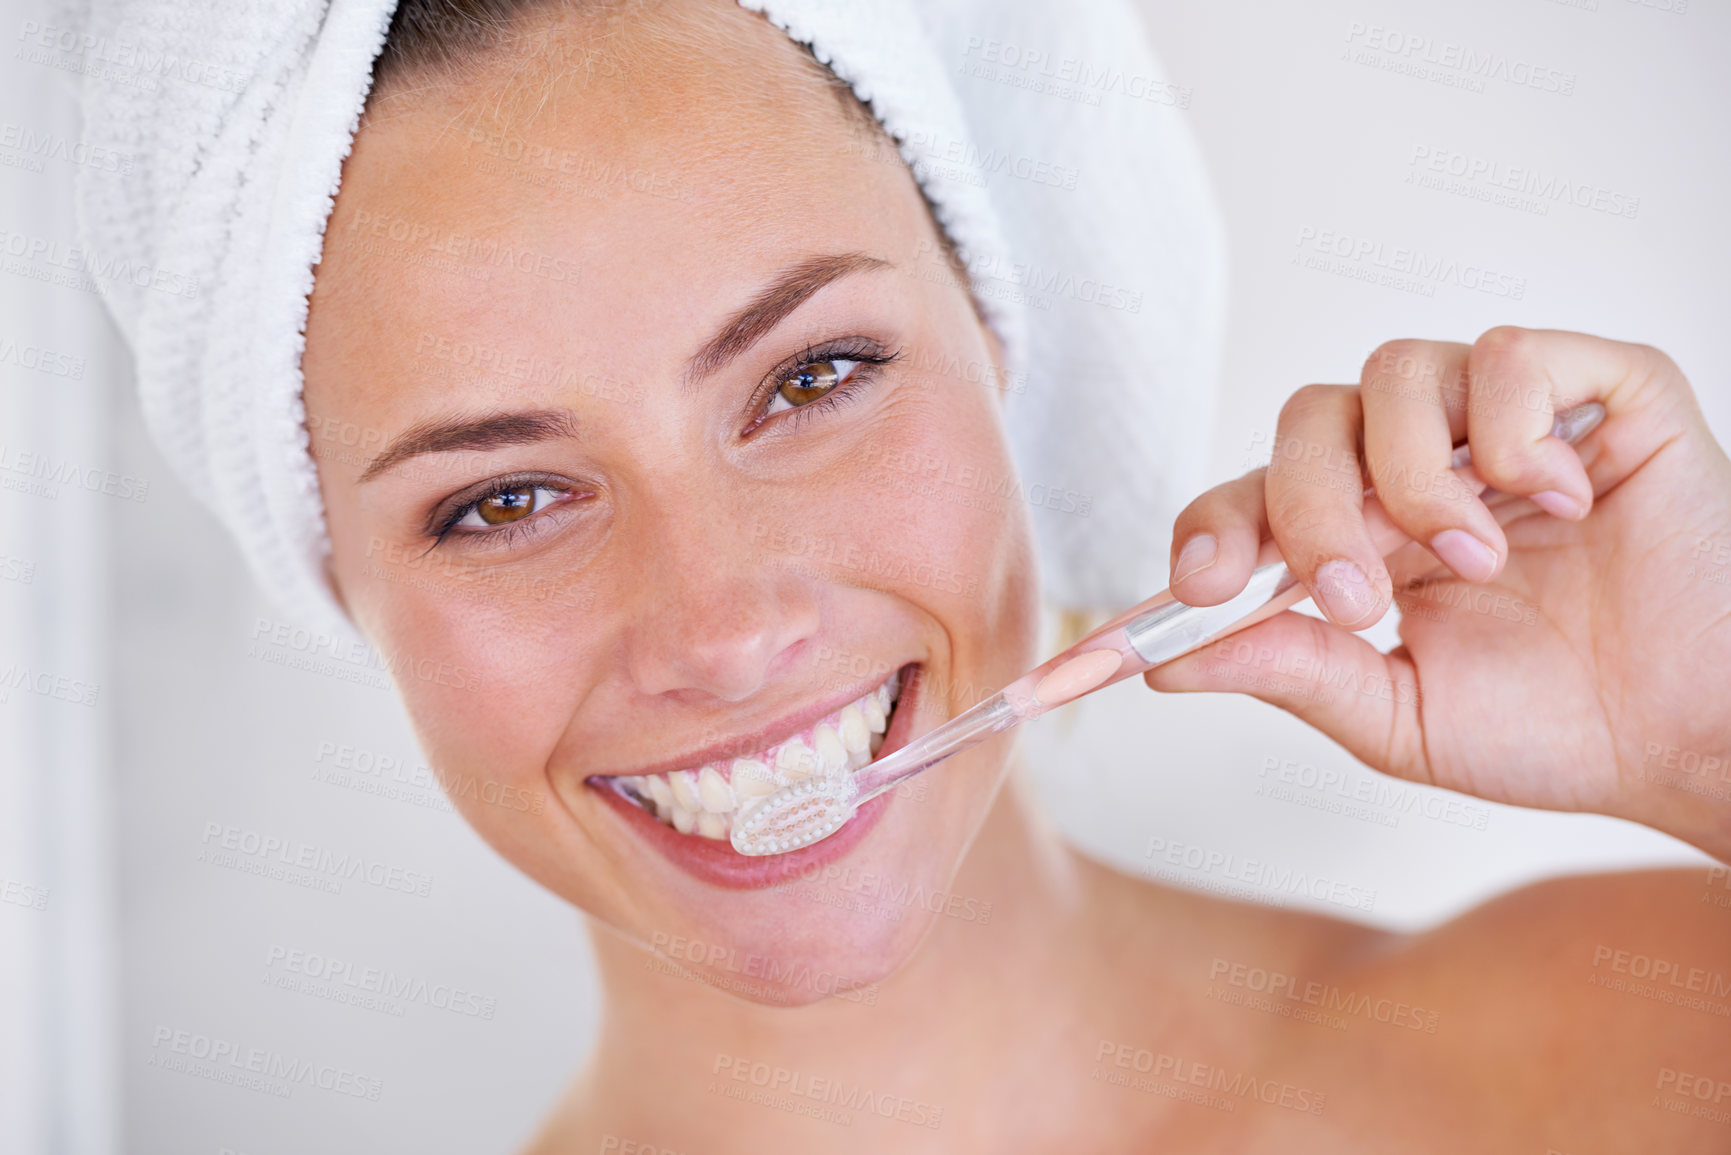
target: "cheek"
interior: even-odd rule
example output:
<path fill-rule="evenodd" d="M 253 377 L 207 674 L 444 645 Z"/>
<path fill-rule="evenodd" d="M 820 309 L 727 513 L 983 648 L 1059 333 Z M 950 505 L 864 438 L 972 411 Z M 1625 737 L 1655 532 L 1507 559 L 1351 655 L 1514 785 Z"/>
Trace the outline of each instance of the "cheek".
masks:
<path fill-rule="evenodd" d="M 1002 550 L 1014 535 L 1008 531 L 1017 511 L 1006 495 L 1014 486 L 1014 472 L 998 450 L 992 428 L 985 420 L 966 420 L 967 414 L 952 411 L 929 423 L 910 423 L 904 436 L 882 446 L 862 484 L 872 516 L 860 522 L 872 536 L 872 545 L 891 564 L 887 575 L 914 600 L 948 606 L 953 616 L 970 617 L 987 613 L 1002 565 Z"/>
<path fill-rule="evenodd" d="M 1037 629 L 1031 529 L 1022 488 L 1002 433 L 996 393 L 988 387 L 935 374 L 910 384 L 874 418 L 853 452 L 826 472 L 823 486 L 798 498 L 777 500 L 777 516 L 760 518 L 759 546 L 766 561 L 784 566 L 797 561 L 837 584 L 886 591 L 923 610 L 945 634 L 956 677 L 989 679 L 996 671 L 1013 678 L 1029 660 Z"/>
<path fill-rule="evenodd" d="M 571 718 L 574 692 L 588 681 L 584 666 L 590 651 L 583 634 L 590 615 L 547 603 L 547 598 L 515 594 L 415 564 L 357 563 L 351 557 L 342 569 L 358 623 L 386 661 L 421 745 L 430 762 L 453 780 L 495 784 L 540 795 L 547 793 L 544 762 Z M 472 807 L 455 797 L 452 801 L 479 830 L 506 818 L 519 825 L 522 813 L 506 813 L 480 796 Z M 528 588 L 526 577 L 514 584 Z"/>
<path fill-rule="evenodd" d="M 334 566 L 346 604 L 358 627 L 385 659 L 426 756 L 444 772 L 523 785 L 542 780 L 542 761 L 571 715 L 571 690 L 583 684 L 582 664 L 588 651 L 581 635 L 596 595 L 576 576 L 545 565 L 482 567 L 425 548 L 420 541 L 402 542 L 380 535 L 357 503 L 327 500 Z"/>

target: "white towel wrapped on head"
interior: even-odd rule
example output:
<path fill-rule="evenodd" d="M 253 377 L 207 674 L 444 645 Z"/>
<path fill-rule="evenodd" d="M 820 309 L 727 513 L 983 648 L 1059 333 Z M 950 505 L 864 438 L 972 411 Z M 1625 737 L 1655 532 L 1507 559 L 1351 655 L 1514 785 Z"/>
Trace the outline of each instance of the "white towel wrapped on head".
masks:
<path fill-rule="evenodd" d="M 1035 526 L 1044 592 L 1059 605 L 1118 610 L 1165 585 L 1170 521 L 1199 486 L 1209 447 L 1224 291 L 1223 241 L 1183 110 L 1186 93 L 1168 82 L 1125 0 L 739 0 L 805 44 L 858 94 L 897 142 L 968 269 L 975 299 L 1007 350 L 1007 429 Z M 84 70 L 85 139 L 134 158 L 126 171 L 83 170 L 76 193 L 87 259 L 152 274 L 98 281 L 134 353 L 146 421 L 175 470 L 236 536 L 256 577 L 290 615 L 326 629 L 347 628 L 328 585 L 328 539 L 304 422 L 300 365 L 309 296 L 325 228 L 396 0 L 96 0 L 77 35 L 116 64 Z"/>

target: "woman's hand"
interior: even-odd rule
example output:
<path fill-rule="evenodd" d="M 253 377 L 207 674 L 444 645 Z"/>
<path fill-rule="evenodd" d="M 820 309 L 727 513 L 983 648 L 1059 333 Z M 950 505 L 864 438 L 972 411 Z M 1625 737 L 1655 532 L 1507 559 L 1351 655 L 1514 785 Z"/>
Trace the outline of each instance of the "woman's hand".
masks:
<path fill-rule="evenodd" d="M 1244 588 L 1261 541 L 1271 536 L 1328 621 L 1287 612 L 1144 676 L 1158 691 L 1238 690 L 1286 709 L 1335 739 L 1366 764 L 1387 773 L 1517 805 L 1598 812 L 1644 822 L 1731 861 L 1731 462 L 1710 433 L 1688 383 L 1670 359 L 1655 349 L 1572 333 L 1503 327 L 1486 332 L 1474 345 L 1401 340 L 1381 347 L 1366 362 L 1359 386 L 1309 386 L 1295 393 L 1282 410 L 1272 465 L 1210 490 L 1185 509 L 1174 527 L 1173 592 L 1190 605 L 1218 605 Z M 1604 402 L 1607 419 L 1576 448 L 1549 435 L 1554 413 L 1593 400 Z M 1393 601 L 1401 605 L 1400 646 L 1385 655 L 1354 634 L 1381 619 Z M 1488 490 L 1482 500 L 1448 471 L 1452 445 L 1464 437 Z M 1370 533 L 1384 516 L 1414 541 L 1383 560 Z"/>

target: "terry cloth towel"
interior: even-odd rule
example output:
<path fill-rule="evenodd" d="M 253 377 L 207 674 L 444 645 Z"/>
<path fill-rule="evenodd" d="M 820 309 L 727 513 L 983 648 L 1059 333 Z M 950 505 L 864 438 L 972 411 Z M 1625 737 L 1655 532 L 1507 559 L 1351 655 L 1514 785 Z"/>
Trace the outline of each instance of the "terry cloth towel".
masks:
<path fill-rule="evenodd" d="M 1171 519 L 1199 487 L 1209 445 L 1224 292 L 1222 232 L 1185 119 L 1189 92 L 1168 80 L 1124 0 L 739 0 L 801 42 L 848 84 L 894 138 L 967 266 L 975 299 L 1007 350 L 1007 426 L 1024 499 L 1031 509 L 1045 594 L 1061 606 L 1119 610 L 1164 586 Z M 146 422 L 177 473 L 236 536 L 257 579 L 290 616 L 319 628 L 347 630 L 327 580 L 328 542 L 300 394 L 307 303 L 327 221 L 396 0 L 96 0 L 28 33 L 82 76 L 85 141 L 133 159 L 116 172 L 86 167 L 75 192 L 86 259 L 130 274 L 96 279 L 133 352 Z"/>

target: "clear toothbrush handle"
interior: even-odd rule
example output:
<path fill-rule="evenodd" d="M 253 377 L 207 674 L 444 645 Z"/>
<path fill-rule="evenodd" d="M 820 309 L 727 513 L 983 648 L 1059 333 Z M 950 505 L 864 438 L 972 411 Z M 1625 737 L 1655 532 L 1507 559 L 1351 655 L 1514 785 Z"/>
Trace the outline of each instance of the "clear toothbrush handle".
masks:
<path fill-rule="evenodd" d="M 1004 691 L 1000 691 L 887 756 L 860 769 L 853 777 L 858 793 L 856 805 L 877 796 L 909 777 L 952 755 L 1016 724 L 1028 716 L 1018 711 Z"/>

